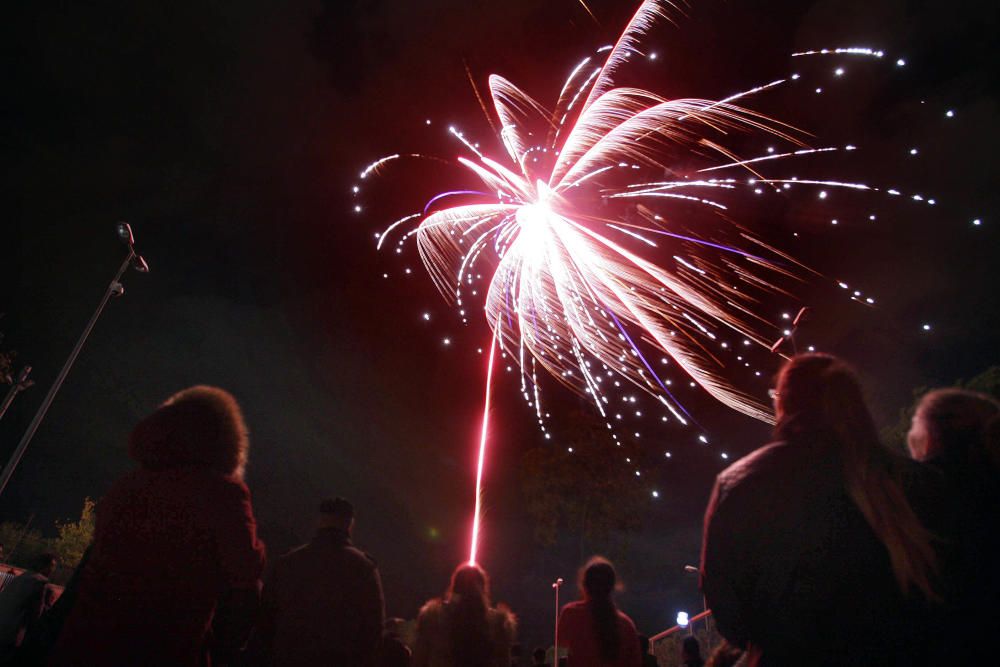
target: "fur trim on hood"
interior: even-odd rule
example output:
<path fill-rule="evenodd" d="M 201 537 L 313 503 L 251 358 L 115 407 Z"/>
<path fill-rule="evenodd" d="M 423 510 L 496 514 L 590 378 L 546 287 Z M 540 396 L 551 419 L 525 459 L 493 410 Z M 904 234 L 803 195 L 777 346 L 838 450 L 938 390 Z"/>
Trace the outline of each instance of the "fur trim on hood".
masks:
<path fill-rule="evenodd" d="M 185 466 L 203 466 L 225 475 L 241 478 L 246 464 L 249 445 L 246 426 L 239 405 L 233 396 L 222 389 L 203 385 L 184 389 L 171 397 L 152 413 L 139 422 L 129 437 L 129 455 L 145 468 L 156 470 Z"/>

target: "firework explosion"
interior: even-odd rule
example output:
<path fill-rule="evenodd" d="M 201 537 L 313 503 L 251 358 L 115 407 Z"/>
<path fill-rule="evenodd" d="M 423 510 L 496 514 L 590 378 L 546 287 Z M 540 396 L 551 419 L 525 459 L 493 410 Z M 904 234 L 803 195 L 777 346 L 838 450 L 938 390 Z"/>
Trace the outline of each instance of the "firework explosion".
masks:
<path fill-rule="evenodd" d="M 730 344 L 776 350 L 791 331 L 759 314 L 761 303 L 778 299 L 794 304 L 794 286 L 814 272 L 754 235 L 751 224 L 739 220 L 738 196 L 806 187 L 823 200 L 829 190 L 880 191 L 872 186 L 833 179 L 802 180 L 764 172 L 805 155 L 852 151 L 854 146 L 807 146 L 804 132 L 735 103 L 798 79 L 797 73 L 722 99 L 667 99 L 643 89 L 614 86 L 614 75 L 633 57 L 651 57 L 640 50 L 640 38 L 673 7 L 669 2 L 646 0 L 615 44 L 582 61 L 570 74 L 551 112 L 502 76 L 489 77 L 489 116 L 507 157 L 494 160 L 453 126 L 448 131 L 469 153 L 457 163 L 479 182 L 479 190 L 448 191 L 435 197 L 419 212 L 400 218 L 377 236 L 379 248 L 392 237 L 400 248 L 414 237 L 423 263 L 441 294 L 465 316 L 467 299 L 476 298 L 485 275 L 484 313 L 491 332 L 469 561 L 476 562 L 493 369 L 497 351 L 518 361 L 522 393 L 545 431 L 538 376 L 546 374 L 589 399 L 607 422 L 611 440 L 618 441 L 611 423 L 608 390 L 625 382 L 652 395 L 677 423 L 687 425 L 694 420 L 650 362 L 652 356 L 675 366 L 720 403 L 763 422 L 772 419 L 765 399 L 733 383 L 732 362 L 720 354 Z M 759 156 L 741 157 L 730 147 L 733 137 L 762 136 L 782 147 Z M 794 53 L 795 58 L 829 55 L 882 58 L 884 53 L 863 47 Z M 365 179 L 393 161 L 426 156 L 396 154 L 377 160 L 360 174 Z M 851 299 L 870 306 L 873 299 L 853 290 Z M 934 199 L 911 198 L 933 205 Z"/>

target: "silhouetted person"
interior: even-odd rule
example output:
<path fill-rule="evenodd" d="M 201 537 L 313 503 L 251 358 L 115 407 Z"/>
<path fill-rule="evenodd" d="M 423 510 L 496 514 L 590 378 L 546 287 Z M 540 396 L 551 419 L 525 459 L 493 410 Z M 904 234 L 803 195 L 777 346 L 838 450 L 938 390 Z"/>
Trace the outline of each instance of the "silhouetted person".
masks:
<path fill-rule="evenodd" d="M 50 604 L 49 580 L 57 565 L 57 558 L 52 553 L 44 553 L 35 558 L 32 568 L 13 579 L 0 592 L 0 665 L 8 661 L 21 643 L 28 628 L 40 618 Z"/>
<path fill-rule="evenodd" d="M 573 667 L 641 667 L 642 661 L 639 651 L 638 634 L 632 620 L 615 606 L 613 596 L 617 581 L 615 570 L 610 562 L 600 557 L 593 557 L 581 570 L 578 583 L 583 599 L 566 605 L 561 611 L 558 622 L 560 645 L 568 649 L 568 666 Z"/>
<path fill-rule="evenodd" d="M 510 650 L 516 635 L 516 619 L 510 611 L 503 607 L 493 607 L 490 599 L 489 580 L 484 570 L 477 564 L 462 564 L 454 571 L 449 588 L 443 598 L 436 598 L 423 605 L 417 620 L 417 634 L 413 658 L 413 667 L 508 667 Z"/>
<path fill-rule="evenodd" d="M 349 501 L 339 497 L 325 500 L 319 506 L 318 528 L 312 541 L 289 552 L 276 561 L 265 584 L 262 617 L 259 627 L 260 643 L 267 663 L 277 667 L 314 665 L 349 666 L 375 665 L 383 627 L 384 607 L 381 580 L 375 561 L 352 544 L 351 537 L 354 524 L 354 508 Z"/>
<path fill-rule="evenodd" d="M 381 644 L 379 650 L 379 656 L 378 663 L 379 667 L 407 667 L 411 664 L 412 656 L 411 650 L 405 643 L 400 635 L 400 629 L 404 622 L 403 618 L 394 618 L 385 619 Z"/>
<path fill-rule="evenodd" d="M 546 649 L 542 647 L 537 647 L 532 653 L 532 667 L 550 667 L 550 664 L 546 660 Z"/>
<path fill-rule="evenodd" d="M 642 657 L 642 667 L 658 667 L 658 662 L 655 656 L 650 653 L 650 638 L 644 635 L 639 635 L 638 637 L 641 659 Z"/>
<path fill-rule="evenodd" d="M 779 373 L 775 396 L 776 441 L 741 459 L 718 475 L 706 514 L 702 562 L 702 587 L 718 628 L 731 643 L 749 650 L 749 664 L 780 665 L 871 665 L 918 664 L 926 631 L 925 602 L 935 597 L 937 557 L 930 537 L 906 495 L 909 480 L 919 481 L 921 470 L 913 463 L 882 446 L 855 374 L 845 363 L 829 355 L 811 354 L 793 357 Z"/>
<path fill-rule="evenodd" d="M 50 664 L 83 667 L 91 665 L 206 665 L 227 663 L 243 643 L 256 615 L 264 549 L 257 537 L 249 491 L 243 481 L 248 449 L 247 429 L 238 405 L 230 394 L 218 388 L 199 386 L 180 391 L 137 425 L 129 439 L 129 454 L 140 466 L 117 481 L 97 506 L 95 533 L 90 556 L 79 575 L 78 596 L 59 637 Z"/>
<path fill-rule="evenodd" d="M 701 647 L 696 637 L 692 636 L 688 636 L 683 639 L 681 650 L 681 664 L 685 667 L 702 667 L 705 663 L 701 656 Z"/>
<path fill-rule="evenodd" d="M 948 580 L 952 614 L 943 624 L 949 627 L 944 631 L 953 638 L 949 659 L 962 661 L 963 651 L 967 662 L 981 664 L 979 658 L 994 657 L 988 654 L 978 655 L 987 648 L 981 638 L 1000 636 L 1000 572 L 997 567 L 997 555 L 1000 549 L 1000 403 L 987 395 L 960 389 L 943 389 L 930 392 L 921 398 L 915 411 L 907 440 L 911 455 L 944 475 L 950 496 L 959 502 L 960 516 L 940 530 L 940 538 L 955 549 L 944 576 Z"/>

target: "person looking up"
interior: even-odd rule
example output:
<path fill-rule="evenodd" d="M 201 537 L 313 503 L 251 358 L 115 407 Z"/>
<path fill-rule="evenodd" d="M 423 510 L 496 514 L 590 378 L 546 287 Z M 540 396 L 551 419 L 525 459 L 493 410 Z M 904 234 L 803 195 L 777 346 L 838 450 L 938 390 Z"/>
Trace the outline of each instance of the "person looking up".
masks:
<path fill-rule="evenodd" d="M 611 562 L 595 555 L 580 571 L 578 586 L 582 594 L 582 600 L 567 604 L 561 611 L 558 622 L 558 632 L 561 645 L 568 649 L 568 667 L 641 667 L 642 661 L 639 650 L 638 634 L 632 620 L 617 608 L 613 599 L 618 577 Z"/>
<path fill-rule="evenodd" d="M 374 559 L 353 545 L 352 536 L 355 523 L 354 506 L 344 498 L 324 499 L 319 505 L 317 531 L 312 540 L 277 559 L 265 582 L 262 614 L 257 633 L 266 664 L 282 667 L 320 665 L 365 667 L 376 664 L 384 622 L 384 604 L 380 575 Z"/>
<path fill-rule="evenodd" d="M 478 564 L 466 563 L 457 567 L 453 573 L 450 585 L 444 596 L 427 602 L 418 615 L 416 640 L 413 655 L 413 667 L 509 667 L 509 657 L 516 633 L 516 619 L 508 609 L 502 606 L 492 607 L 488 575 Z"/>

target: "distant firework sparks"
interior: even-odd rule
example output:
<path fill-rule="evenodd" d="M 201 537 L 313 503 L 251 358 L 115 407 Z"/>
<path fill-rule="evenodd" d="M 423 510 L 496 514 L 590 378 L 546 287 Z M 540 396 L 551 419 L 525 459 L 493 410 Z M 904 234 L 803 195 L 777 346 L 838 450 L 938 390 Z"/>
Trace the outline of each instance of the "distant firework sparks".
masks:
<path fill-rule="evenodd" d="M 397 234 L 397 252 L 415 236 L 420 256 L 437 289 L 466 316 L 464 289 L 477 293 L 479 263 L 489 264 L 483 310 L 492 333 L 479 453 L 470 561 L 476 562 L 490 394 L 496 351 L 517 360 L 523 394 L 543 424 L 537 368 L 590 399 L 604 419 L 611 420 L 606 384 L 619 377 L 651 395 L 682 425 L 692 418 L 649 361 L 662 356 L 722 404 L 758 420 L 772 420 L 766 401 L 735 385 L 718 351 L 723 334 L 767 350 L 786 331 L 757 311 L 765 299 L 793 299 L 792 288 L 809 269 L 757 237 L 735 218 L 732 195 L 808 187 L 821 200 L 834 190 L 880 191 L 871 185 L 833 180 L 767 176 L 760 170 L 807 155 L 855 150 L 855 146 L 808 147 L 797 129 L 733 103 L 800 78 L 797 73 L 718 100 L 667 99 L 643 89 L 613 86 L 613 76 L 632 56 L 640 57 L 639 41 L 657 19 L 665 18 L 670 2 L 648 0 L 641 5 L 614 46 L 599 50 L 603 63 L 587 57 L 570 74 L 551 113 L 511 82 L 495 74 L 489 77 L 489 91 L 507 161 L 498 161 L 452 126 L 448 132 L 470 152 L 456 161 L 479 182 L 480 190 L 455 190 L 434 197 L 422 210 L 398 219 L 378 235 L 378 247 Z M 757 135 L 782 145 L 779 152 L 741 157 L 725 145 L 735 136 Z M 852 47 L 793 54 L 882 57 L 883 51 Z M 365 179 L 398 160 L 425 156 L 397 154 L 375 161 L 360 174 Z M 872 305 L 856 290 L 854 300 Z M 720 172 L 741 176 L 713 177 Z"/>

